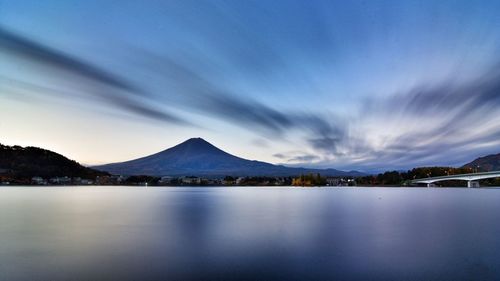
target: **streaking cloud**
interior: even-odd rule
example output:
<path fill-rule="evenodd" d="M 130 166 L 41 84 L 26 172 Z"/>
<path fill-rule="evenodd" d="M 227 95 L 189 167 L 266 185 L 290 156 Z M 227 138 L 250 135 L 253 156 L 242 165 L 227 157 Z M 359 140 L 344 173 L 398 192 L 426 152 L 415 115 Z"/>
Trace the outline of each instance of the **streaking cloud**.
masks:
<path fill-rule="evenodd" d="M 126 81 L 100 68 L 61 52 L 15 34 L 0 27 L 0 49 L 14 56 L 22 58 L 46 67 L 52 73 L 44 73 L 44 75 L 62 76 L 74 79 L 74 87 L 82 87 L 82 83 L 86 85 L 86 91 L 97 95 L 112 104 L 140 115 L 169 122 L 178 123 L 186 125 L 189 124 L 179 118 L 168 113 L 164 110 L 157 110 L 142 103 L 137 99 L 146 94 L 142 90 Z M 92 85 L 92 89 L 88 88 Z"/>
<path fill-rule="evenodd" d="M 0 86 L 0 94 L 19 89 L 38 97 L 32 104 L 49 97 L 63 99 L 78 97 L 90 108 L 96 103 L 112 111 L 118 110 L 131 120 L 157 124 L 166 137 L 172 129 L 193 136 L 208 134 L 223 141 L 228 138 L 227 144 L 217 142 L 218 146 L 234 145 L 234 139 L 260 140 L 239 145 L 258 159 L 293 165 L 371 170 L 403 169 L 421 165 L 459 165 L 484 154 L 498 153 L 500 129 L 500 60 L 499 3 L 495 1 L 464 2 L 448 1 L 389 1 L 383 4 L 327 1 L 246 2 L 176 1 L 115 6 L 112 1 L 99 1 L 101 7 L 114 6 L 104 12 L 89 2 L 79 7 L 87 14 L 95 16 L 91 20 L 79 21 L 71 3 L 50 4 L 65 15 L 57 24 L 50 20 L 50 10 L 30 9 L 34 3 L 9 3 L 3 7 L 0 34 L 0 52 L 6 63 L 0 69 L 1 80 L 11 82 Z M 74 31 L 74 36 L 58 31 L 58 25 Z M 25 63 L 30 66 L 21 72 L 17 66 Z M 31 124 L 18 124 L 29 131 Z M 21 16 L 15 12 L 21 9 L 26 12 Z M 61 111 L 66 118 L 70 113 Z"/>

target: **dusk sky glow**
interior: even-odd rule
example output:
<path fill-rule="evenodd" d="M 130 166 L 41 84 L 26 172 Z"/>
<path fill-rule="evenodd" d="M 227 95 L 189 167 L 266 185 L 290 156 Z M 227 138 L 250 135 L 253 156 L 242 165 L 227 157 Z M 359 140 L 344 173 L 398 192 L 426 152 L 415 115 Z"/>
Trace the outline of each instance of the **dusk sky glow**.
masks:
<path fill-rule="evenodd" d="M 37 146 L 55 151 L 84 164 L 100 164 L 127 160 L 158 152 L 192 137 L 201 137 L 227 152 L 246 158 L 295 166 L 379 171 L 434 165 L 462 165 L 479 156 L 500 152 L 500 1 L 165 1 L 54 1 L 0 0 L 0 144 Z"/>

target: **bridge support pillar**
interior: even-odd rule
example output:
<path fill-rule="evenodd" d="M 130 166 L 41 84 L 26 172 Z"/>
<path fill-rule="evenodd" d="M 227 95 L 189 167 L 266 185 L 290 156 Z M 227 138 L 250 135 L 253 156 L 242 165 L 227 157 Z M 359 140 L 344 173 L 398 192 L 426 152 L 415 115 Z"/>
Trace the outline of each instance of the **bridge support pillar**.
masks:
<path fill-rule="evenodd" d="M 437 186 L 433 183 L 427 183 L 427 187 L 435 187 Z"/>
<path fill-rule="evenodd" d="M 474 181 L 472 180 L 467 182 L 467 187 L 470 188 L 476 188 L 480 187 L 479 182 L 480 181 Z"/>

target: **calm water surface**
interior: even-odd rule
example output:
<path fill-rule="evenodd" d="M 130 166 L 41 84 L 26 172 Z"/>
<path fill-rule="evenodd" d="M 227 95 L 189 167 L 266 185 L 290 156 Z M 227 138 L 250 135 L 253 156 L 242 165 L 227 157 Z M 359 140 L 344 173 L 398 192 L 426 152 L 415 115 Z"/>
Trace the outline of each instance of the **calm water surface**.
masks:
<path fill-rule="evenodd" d="M 500 280 L 500 189 L 378 188 L 216 188 L 68 187 L 0 187 L 0 280 L 243 280 Z"/>

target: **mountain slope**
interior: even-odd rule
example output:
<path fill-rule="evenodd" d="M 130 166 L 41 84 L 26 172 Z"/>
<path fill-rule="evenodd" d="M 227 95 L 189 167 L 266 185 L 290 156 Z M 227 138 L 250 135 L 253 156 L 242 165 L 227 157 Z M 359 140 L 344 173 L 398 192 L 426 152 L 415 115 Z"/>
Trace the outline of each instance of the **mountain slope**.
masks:
<path fill-rule="evenodd" d="M 0 173 L 8 175 L 15 178 L 30 178 L 34 176 L 39 176 L 45 178 L 60 176 L 79 177 L 93 179 L 99 175 L 106 175 L 106 173 L 82 166 L 75 161 L 69 159 L 61 155 L 51 151 L 35 147 L 6 146 L 0 144 Z"/>
<path fill-rule="evenodd" d="M 499 171 L 500 169 L 500 153 L 498 154 L 494 154 L 481 157 L 478 158 L 469 163 L 466 164 L 462 167 L 466 168 L 479 169 L 479 171 Z"/>
<path fill-rule="evenodd" d="M 223 176 L 227 175 L 244 176 L 290 176 L 308 173 L 319 173 L 332 176 L 356 174 L 358 172 L 345 172 L 333 169 L 322 170 L 318 169 L 294 168 L 271 164 L 259 161 L 254 161 L 245 159 L 232 155 L 221 150 L 201 138 L 192 138 L 178 145 L 155 154 L 134 160 L 118 163 L 96 166 L 94 168 L 115 174 L 128 175 L 140 175 L 138 174 L 159 176 L 163 175 L 178 176 L 186 175 L 207 176 Z"/>

